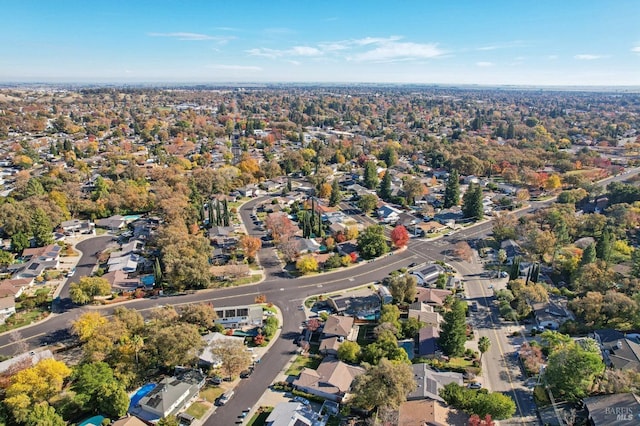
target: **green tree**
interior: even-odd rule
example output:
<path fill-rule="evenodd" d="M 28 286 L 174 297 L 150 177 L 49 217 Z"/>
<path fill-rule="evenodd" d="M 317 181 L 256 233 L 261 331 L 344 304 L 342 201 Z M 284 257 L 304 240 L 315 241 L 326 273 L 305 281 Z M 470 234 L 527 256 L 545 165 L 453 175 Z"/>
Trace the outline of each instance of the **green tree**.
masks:
<path fill-rule="evenodd" d="M 402 334 L 405 339 L 413 339 L 424 325 L 424 323 L 420 322 L 417 318 L 412 317 L 402 322 L 401 328 L 402 330 Z"/>
<path fill-rule="evenodd" d="M 378 196 L 382 199 L 386 201 L 390 200 L 392 196 L 391 188 L 392 178 L 390 171 L 387 168 L 378 189 Z"/>
<path fill-rule="evenodd" d="M 614 236 L 612 232 L 609 228 L 605 228 L 601 235 L 598 239 L 596 243 L 596 248 L 597 258 L 604 260 L 606 262 L 608 262 L 611 256 L 613 250 Z"/>
<path fill-rule="evenodd" d="M 417 385 L 415 381 L 412 369 L 409 365 L 402 363 L 395 363 L 383 358 L 377 366 L 367 365 L 365 373 L 355 378 L 352 387 L 353 399 L 353 403 L 357 406 L 367 409 L 396 409 L 405 401 L 408 394 L 416 389 Z"/>
<path fill-rule="evenodd" d="M 632 275 L 635 277 L 640 277 L 640 249 L 635 249 L 632 254 Z M 584 255 L 583 253 L 583 257 L 584 259 Z M 586 254 L 586 249 L 585 252 Z"/>
<path fill-rule="evenodd" d="M 453 169 L 450 174 L 446 183 L 443 204 L 444 209 L 455 206 L 459 204 L 460 195 L 459 180 L 459 176 L 457 170 Z"/>
<path fill-rule="evenodd" d="M 150 333 L 145 345 L 145 353 L 149 355 L 157 366 L 172 367 L 178 365 L 183 365 L 193 361 L 203 346 L 203 343 L 197 326 L 185 323 L 180 323 L 167 326 L 161 323 L 158 326 L 153 328 Z"/>
<path fill-rule="evenodd" d="M 589 264 L 595 262 L 597 257 L 596 245 L 593 243 L 587 246 L 583 252 L 580 264 L 583 265 Z"/>
<path fill-rule="evenodd" d="M 449 311 L 445 313 L 439 340 L 438 342 L 444 353 L 449 356 L 459 356 L 463 354 L 465 349 L 466 335 L 466 304 L 459 299 L 455 299 Z"/>
<path fill-rule="evenodd" d="M 490 415 L 492 419 L 501 420 L 507 419 L 513 416 L 516 410 L 516 404 L 510 397 L 499 392 L 488 392 L 484 389 L 478 390 L 469 389 L 454 383 L 449 383 L 439 390 L 439 394 L 447 404 L 462 410 L 471 415 L 476 415 L 483 417 Z"/>
<path fill-rule="evenodd" d="M 482 201 L 482 189 L 479 184 L 473 184 L 472 182 L 469 186 L 463 197 L 463 202 L 462 211 L 465 218 L 470 218 L 476 220 L 482 220 L 484 212 Z"/>
<path fill-rule="evenodd" d="M 19 232 L 11 236 L 11 247 L 13 251 L 17 253 L 21 253 L 24 249 L 29 247 L 29 238 L 24 232 Z"/>
<path fill-rule="evenodd" d="M 366 214 L 367 214 L 374 210 L 376 207 L 378 199 L 376 195 L 370 194 L 366 194 L 362 196 L 357 202 L 357 206 Z"/>
<path fill-rule="evenodd" d="M 384 280 L 384 284 L 388 287 L 391 294 L 397 303 L 413 303 L 415 299 L 417 290 L 417 280 L 415 276 L 408 274 L 398 275 L 389 277 Z"/>
<path fill-rule="evenodd" d="M 43 402 L 34 405 L 31 409 L 25 424 L 28 426 L 64 426 L 68 424 L 56 411 L 54 407 L 50 406 L 47 402 Z"/>
<path fill-rule="evenodd" d="M 196 304 L 190 304 L 183 307 L 180 313 L 180 320 L 192 324 L 196 325 L 203 329 L 209 329 L 213 327 L 215 319 L 217 319 L 217 315 L 212 305 L 207 303 L 198 303 Z"/>
<path fill-rule="evenodd" d="M 421 197 L 426 193 L 426 189 L 423 183 L 419 179 L 415 178 L 410 178 L 404 181 L 403 188 L 402 188 L 404 193 L 407 204 L 411 205 L 415 205 L 416 198 Z"/>
<path fill-rule="evenodd" d="M 396 151 L 394 147 L 390 144 L 388 144 L 383 150 L 380 156 L 380 159 L 382 159 L 388 167 L 392 167 L 396 164 L 398 160 L 398 156 Z"/>
<path fill-rule="evenodd" d="M 34 238 L 37 246 L 40 247 L 53 243 L 53 226 L 49 217 L 42 208 L 38 207 L 34 210 L 32 217 L 32 229 Z"/>
<path fill-rule="evenodd" d="M 15 260 L 15 255 L 9 252 L 4 250 L 0 250 L 0 266 L 5 267 L 6 267 L 12 264 Z"/>
<path fill-rule="evenodd" d="M 481 360 L 482 359 L 482 355 L 488 351 L 491 344 L 491 343 L 488 337 L 484 336 L 481 336 L 478 342 L 478 348 L 480 352 L 481 356 Z"/>
<path fill-rule="evenodd" d="M 329 206 L 336 206 L 342 199 L 342 192 L 341 192 L 338 180 L 334 178 L 331 188 L 331 194 L 329 200 Z"/>
<path fill-rule="evenodd" d="M 360 254 L 364 259 L 372 259 L 381 256 L 389 251 L 389 247 L 384 232 L 384 228 L 380 225 L 371 225 L 358 235 L 357 241 Z"/>
<path fill-rule="evenodd" d="M 236 377 L 250 366 L 252 362 L 252 357 L 250 352 L 246 350 L 246 348 L 242 342 L 230 342 L 216 341 L 211 346 L 211 353 L 219 359 L 221 363 L 221 369 L 226 377 Z"/>
<path fill-rule="evenodd" d="M 78 283 L 72 283 L 69 289 L 72 302 L 78 304 L 85 304 L 90 302 L 97 296 L 106 296 L 111 294 L 111 285 L 107 279 L 100 277 L 81 277 Z"/>
<path fill-rule="evenodd" d="M 160 419 L 157 424 L 159 426 L 179 426 L 179 422 L 176 416 L 168 416 Z M 231 120 L 227 121 L 231 123 Z"/>
<path fill-rule="evenodd" d="M 109 365 L 103 362 L 81 364 L 77 367 L 73 375 L 74 379 L 72 388 L 76 393 L 76 401 L 87 411 L 104 413 L 113 418 L 118 418 L 126 414 L 129 404 L 129 398 L 124 387 L 114 376 L 113 371 Z"/>
<path fill-rule="evenodd" d="M 371 161 L 367 161 L 364 165 L 364 186 L 370 189 L 375 189 L 378 184 L 378 179 L 377 170 L 375 162 Z"/>
<path fill-rule="evenodd" d="M 576 343 L 571 343 L 560 348 L 550 354 L 544 374 L 544 378 L 556 398 L 564 399 L 570 401 L 577 401 L 587 396 L 597 377 L 604 372 L 605 368 L 599 351 L 594 351 L 586 350 Z"/>
<path fill-rule="evenodd" d="M 349 341 L 345 341 L 340 344 L 337 353 L 339 361 L 340 360 L 347 363 L 356 364 L 359 362 L 361 354 L 361 349 L 360 345 L 356 342 Z"/>

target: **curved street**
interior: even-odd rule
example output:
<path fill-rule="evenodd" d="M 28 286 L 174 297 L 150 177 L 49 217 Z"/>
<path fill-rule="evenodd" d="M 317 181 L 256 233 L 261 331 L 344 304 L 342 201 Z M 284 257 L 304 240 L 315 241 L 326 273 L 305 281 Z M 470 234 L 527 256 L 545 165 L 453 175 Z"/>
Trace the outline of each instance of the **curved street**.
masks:
<path fill-rule="evenodd" d="M 248 406 L 253 406 L 287 363 L 295 346 L 292 340 L 300 333 L 299 325 L 304 319 L 304 313 L 296 308 L 310 295 L 326 294 L 381 280 L 394 270 L 406 268 L 409 264 L 435 260 L 444 260 L 456 267 L 466 283 L 466 294 L 484 307 L 483 312 L 490 316 L 488 321 L 476 322 L 476 330 L 491 338 L 491 348 L 485 355 L 485 374 L 488 389 L 510 393 L 517 402 L 517 416 L 521 419 L 530 416 L 534 408 L 520 381 L 516 382 L 517 371 L 504 365 L 508 362 L 507 355 L 513 352 L 513 346 L 490 303 L 486 288 L 490 279 L 481 279 L 482 264 L 463 263 L 447 258 L 456 241 L 484 239 L 491 232 L 492 224 L 487 221 L 457 232 L 453 236 L 431 241 L 416 239 L 410 240 L 408 249 L 364 264 L 335 272 L 293 279 L 284 272 L 273 248 L 262 248 L 258 256 L 267 278 L 258 284 L 229 288 L 206 290 L 192 294 L 154 299 L 144 299 L 127 302 L 126 306 L 143 312 L 161 305 L 180 305 L 199 302 L 211 302 L 216 306 L 232 306 L 254 303 L 256 295 L 265 295 L 267 300 L 280 308 L 284 319 L 280 336 L 261 360 L 252 376 L 240 382 L 236 389 L 236 396 L 206 421 L 207 425 L 234 424 L 239 413 Z M 89 239 L 78 244 L 77 248 L 83 253 L 74 276 L 66 282 L 60 292 L 60 299 L 54 302 L 54 311 L 47 320 L 19 330 L 25 342 L 31 347 L 54 343 L 67 337 L 70 323 L 88 309 L 99 309 L 106 314 L 112 313 L 113 307 L 75 307 L 69 300 L 68 286 L 84 275 L 90 275 L 97 262 L 96 254 L 110 243 L 111 235 Z M 265 197 L 246 202 L 239 211 L 248 233 L 252 235 L 264 235 L 253 223 L 250 216 L 255 206 Z M 0 354 L 7 355 L 14 354 L 9 332 L 0 336 Z M 623 175 L 602 180 L 603 184 L 628 178 L 631 173 L 637 174 L 640 168 L 635 168 Z M 519 216 L 554 201 L 549 199 L 517 212 Z"/>

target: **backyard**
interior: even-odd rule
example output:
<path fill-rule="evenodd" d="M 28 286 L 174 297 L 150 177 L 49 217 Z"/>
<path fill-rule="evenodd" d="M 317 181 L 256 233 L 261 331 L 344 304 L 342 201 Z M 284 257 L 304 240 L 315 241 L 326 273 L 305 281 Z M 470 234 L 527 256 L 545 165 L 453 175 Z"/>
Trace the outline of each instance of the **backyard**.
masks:
<path fill-rule="evenodd" d="M 287 370 L 284 374 L 291 376 L 298 376 L 303 368 L 317 369 L 321 361 L 321 357 L 317 356 L 311 356 L 299 355 Z"/>

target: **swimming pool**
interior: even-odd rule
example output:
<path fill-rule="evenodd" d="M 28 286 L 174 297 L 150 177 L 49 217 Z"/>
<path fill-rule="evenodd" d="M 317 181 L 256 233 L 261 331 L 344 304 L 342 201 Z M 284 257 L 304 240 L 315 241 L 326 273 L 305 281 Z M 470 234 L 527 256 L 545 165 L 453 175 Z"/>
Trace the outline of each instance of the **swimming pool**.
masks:
<path fill-rule="evenodd" d="M 105 416 L 97 415 L 81 422 L 78 426 L 101 426 Z"/>
<path fill-rule="evenodd" d="M 131 395 L 130 400 L 129 410 L 127 411 L 132 411 L 138 404 L 142 398 L 152 391 L 156 386 L 154 383 L 150 383 L 143 386 Z"/>
<path fill-rule="evenodd" d="M 124 219 L 127 223 L 132 222 L 141 218 L 143 216 L 141 215 L 127 215 L 122 217 L 124 218 Z"/>

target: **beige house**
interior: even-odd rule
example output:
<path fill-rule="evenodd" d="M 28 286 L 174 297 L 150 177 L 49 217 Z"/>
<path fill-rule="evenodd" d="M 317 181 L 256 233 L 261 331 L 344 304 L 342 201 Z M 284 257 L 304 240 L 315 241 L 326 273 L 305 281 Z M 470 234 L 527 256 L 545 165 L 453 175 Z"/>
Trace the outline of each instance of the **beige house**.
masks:
<path fill-rule="evenodd" d="M 304 368 L 297 379 L 292 383 L 296 388 L 311 394 L 340 403 L 347 398 L 353 380 L 359 375 L 363 374 L 366 371 L 361 367 L 353 366 L 332 358 L 325 358 L 321 363 L 316 370 Z"/>

